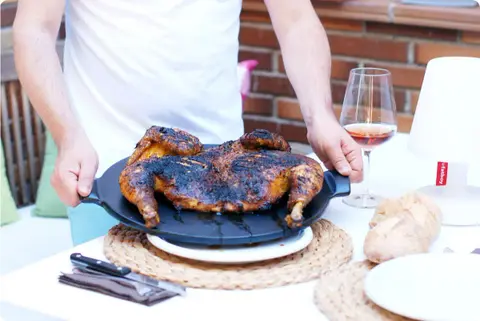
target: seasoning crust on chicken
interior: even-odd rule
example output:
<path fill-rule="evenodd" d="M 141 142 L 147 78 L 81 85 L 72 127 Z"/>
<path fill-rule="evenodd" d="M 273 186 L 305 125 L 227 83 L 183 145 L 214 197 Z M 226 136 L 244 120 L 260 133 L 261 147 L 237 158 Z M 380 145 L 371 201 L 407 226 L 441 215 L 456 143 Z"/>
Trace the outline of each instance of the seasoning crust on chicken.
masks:
<path fill-rule="evenodd" d="M 322 188 L 324 173 L 319 163 L 309 157 L 291 153 L 291 148 L 282 136 L 265 130 L 255 130 L 241 136 L 238 140 L 226 142 L 220 145 L 206 149 L 198 138 L 180 129 L 154 126 L 149 128 L 137 145 L 120 175 L 119 180 L 121 191 L 125 198 L 137 207 L 143 217 L 148 228 L 152 228 L 158 225 L 160 221 L 155 193 L 160 191 L 178 209 L 225 213 L 232 212 L 246 212 L 268 209 L 280 199 L 285 193 L 289 192 L 288 205 L 289 214 L 286 218 L 287 223 L 291 228 L 301 226 L 303 221 L 303 209 Z"/>

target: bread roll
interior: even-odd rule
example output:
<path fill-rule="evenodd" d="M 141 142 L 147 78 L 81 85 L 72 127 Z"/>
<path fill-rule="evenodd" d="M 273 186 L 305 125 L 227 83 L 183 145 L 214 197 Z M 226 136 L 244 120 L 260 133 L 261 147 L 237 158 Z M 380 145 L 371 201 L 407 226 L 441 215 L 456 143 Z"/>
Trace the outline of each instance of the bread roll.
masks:
<path fill-rule="evenodd" d="M 376 263 L 381 263 L 394 258 L 411 254 L 422 253 L 428 252 L 431 245 L 435 240 L 440 232 L 442 217 L 440 208 L 428 197 L 422 194 L 415 192 L 410 192 L 399 198 L 393 199 L 387 199 L 383 201 L 378 205 L 372 218 L 369 224 L 371 229 L 367 234 L 364 244 L 364 253 L 369 261 Z"/>

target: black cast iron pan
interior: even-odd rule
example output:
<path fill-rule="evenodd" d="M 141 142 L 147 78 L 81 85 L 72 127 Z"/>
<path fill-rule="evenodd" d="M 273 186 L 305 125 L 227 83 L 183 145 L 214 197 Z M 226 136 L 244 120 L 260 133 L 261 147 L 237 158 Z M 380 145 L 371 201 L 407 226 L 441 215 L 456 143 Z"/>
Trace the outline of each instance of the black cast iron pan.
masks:
<path fill-rule="evenodd" d="M 137 208 L 126 200 L 121 193 L 118 178 L 125 165 L 127 159 L 125 158 L 112 166 L 99 178 L 95 180 L 93 193 L 88 197 L 81 200 L 85 203 L 93 203 L 104 208 L 114 218 L 125 225 L 144 232 L 158 236 L 168 241 L 173 242 L 207 245 L 238 245 L 265 242 L 296 235 L 302 230 L 320 219 L 332 198 L 350 195 L 350 178 L 341 175 L 335 171 L 325 171 L 324 176 L 324 184 L 322 189 L 304 210 L 304 222 L 301 228 L 292 229 L 287 226 L 284 219 L 287 213 L 287 200 L 288 194 L 268 210 L 237 214 L 227 213 L 229 214 L 205 213 L 186 210 L 177 211 L 173 206 L 162 194 L 157 196 L 161 222 L 156 228 L 145 228 L 144 221 Z"/>

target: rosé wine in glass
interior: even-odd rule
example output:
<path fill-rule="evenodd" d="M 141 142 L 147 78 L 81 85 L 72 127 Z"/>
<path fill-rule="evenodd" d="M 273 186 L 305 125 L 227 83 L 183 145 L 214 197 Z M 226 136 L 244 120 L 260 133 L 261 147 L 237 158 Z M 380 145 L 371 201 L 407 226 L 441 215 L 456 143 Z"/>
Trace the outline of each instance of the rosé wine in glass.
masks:
<path fill-rule="evenodd" d="M 366 160 L 364 168 L 364 176 L 365 192 L 358 194 L 352 194 L 344 198 L 343 202 L 348 205 L 359 208 L 371 208 L 375 207 L 379 204 L 381 197 L 370 192 L 369 180 L 370 162 L 370 155 L 373 150 L 379 146 L 388 142 L 397 133 L 396 106 L 394 98 L 391 74 L 388 70 L 379 68 L 356 68 L 351 70 L 340 117 L 340 123 L 350 135 L 361 147 Z"/>

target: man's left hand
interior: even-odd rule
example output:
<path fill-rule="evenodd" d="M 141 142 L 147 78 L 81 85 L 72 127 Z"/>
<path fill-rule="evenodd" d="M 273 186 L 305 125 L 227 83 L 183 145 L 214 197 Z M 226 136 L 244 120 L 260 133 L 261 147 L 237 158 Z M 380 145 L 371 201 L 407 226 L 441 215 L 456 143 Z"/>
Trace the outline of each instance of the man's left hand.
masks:
<path fill-rule="evenodd" d="M 330 170 L 335 168 L 340 174 L 350 177 L 351 182 L 355 183 L 363 181 L 363 165 L 362 152 L 360 147 L 342 127 L 336 121 L 332 120 L 327 123 L 324 122 L 318 125 L 308 128 L 308 140 L 315 153 L 324 164 L 326 168 Z"/>

